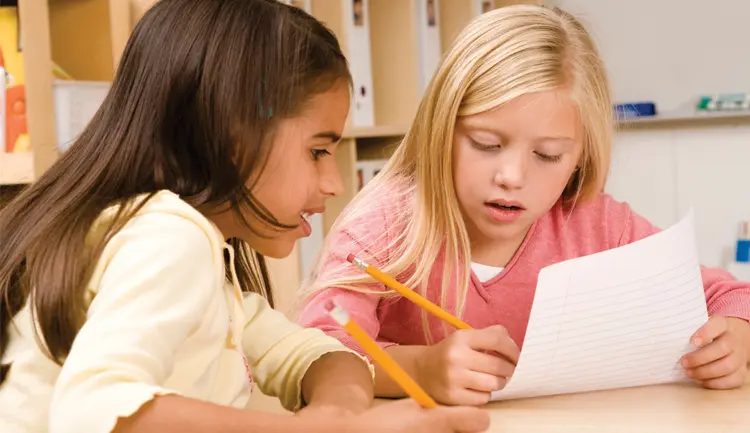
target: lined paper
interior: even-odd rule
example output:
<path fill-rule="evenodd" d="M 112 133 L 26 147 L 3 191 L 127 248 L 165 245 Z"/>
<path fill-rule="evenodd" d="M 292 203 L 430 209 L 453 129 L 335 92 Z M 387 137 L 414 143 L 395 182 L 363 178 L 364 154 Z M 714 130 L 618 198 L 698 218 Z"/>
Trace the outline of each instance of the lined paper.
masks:
<path fill-rule="evenodd" d="M 557 263 L 541 270 L 525 339 L 516 370 L 505 388 L 492 394 L 493 400 L 573 393 L 675 382 L 687 381 L 679 361 L 682 356 L 692 350 L 688 340 L 708 319 L 695 238 L 693 215 L 691 211 L 684 219 L 668 229 L 634 243 L 600 253 Z"/>

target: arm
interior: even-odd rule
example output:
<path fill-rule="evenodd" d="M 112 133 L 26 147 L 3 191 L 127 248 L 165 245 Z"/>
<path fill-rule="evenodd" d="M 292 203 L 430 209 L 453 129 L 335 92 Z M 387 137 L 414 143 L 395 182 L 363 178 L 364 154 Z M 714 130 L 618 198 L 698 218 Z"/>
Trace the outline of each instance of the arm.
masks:
<path fill-rule="evenodd" d="M 300 409 L 305 403 L 338 406 L 357 412 L 371 405 L 373 378 L 367 360 L 344 346 L 338 341 L 317 329 L 305 329 L 291 322 L 281 313 L 269 307 L 265 299 L 252 293 L 245 300 L 245 313 L 247 320 L 244 330 L 243 347 L 252 367 L 253 375 L 263 393 L 278 397 L 285 408 L 292 411 Z"/>
<path fill-rule="evenodd" d="M 99 262 L 104 266 L 84 323 L 62 368 L 55 386 L 50 408 L 50 431 L 55 433 L 128 431 L 149 432 L 250 431 L 300 431 L 299 427 L 278 417 L 252 414 L 179 396 L 179 391 L 163 386 L 173 371 L 174 355 L 197 326 L 215 300 L 215 291 L 223 282 L 221 246 L 193 222 L 172 214 L 146 214 L 136 218 L 109 242 Z"/>
<path fill-rule="evenodd" d="M 302 384 L 303 400 L 309 403 L 308 409 L 312 407 L 334 409 L 339 415 L 342 411 L 350 413 L 358 413 L 367 409 L 371 406 L 374 394 L 372 374 L 360 358 L 345 352 L 334 352 L 322 356 L 319 360 L 314 362 L 305 374 Z"/>
<path fill-rule="evenodd" d="M 256 411 L 239 410 L 174 395 L 156 397 L 140 409 L 137 414 L 120 421 L 113 433 L 202 433 L 210 431 L 220 431 L 226 433 L 289 433 L 303 431 L 315 433 L 341 431 L 334 418 L 325 420 L 310 418 L 304 419 Z"/>
<path fill-rule="evenodd" d="M 428 347 L 426 346 L 406 346 L 394 345 L 384 349 L 404 370 L 408 375 L 418 382 L 421 386 L 425 387 L 425 384 L 421 377 L 420 372 L 424 370 L 420 366 L 420 360 L 422 355 Z M 399 398 L 406 397 L 406 395 L 400 386 L 394 381 L 379 366 L 375 366 L 375 393 L 377 397 L 392 398 Z"/>
<path fill-rule="evenodd" d="M 349 334 L 329 317 L 324 307 L 329 299 L 334 299 L 337 304 L 344 308 L 368 335 L 372 338 L 403 367 L 412 376 L 417 369 L 410 354 L 417 352 L 412 348 L 418 348 L 423 346 L 399 346 L 392 342 L 378 338 L 380 326 L 376 311 L 379 301 L 379 296 L 340 289 L 328 289 L 311 298 L 301 313 L 299 319 L 299 324 L 304 327 L 318 329 L 341 342 L 350 349 L 369 359 L 369 356 Z M 396 383 L 378 366 L 374 365 L 375 372 L 374 393 L 376 397 L 403 397 L 404 393 Z"/>

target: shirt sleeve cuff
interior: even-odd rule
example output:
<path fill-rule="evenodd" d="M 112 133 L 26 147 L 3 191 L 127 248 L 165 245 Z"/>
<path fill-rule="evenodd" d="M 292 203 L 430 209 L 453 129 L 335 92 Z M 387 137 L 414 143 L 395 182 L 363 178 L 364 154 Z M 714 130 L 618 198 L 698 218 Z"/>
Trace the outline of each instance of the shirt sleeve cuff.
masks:
<path fill-rule="evenodd" d="M 712 303 L 711 307 L 708 312 L 710 316 L 721 316 L 738 318 L 750 322 L 750 296 L 747 294 L 726 294 Z"/>

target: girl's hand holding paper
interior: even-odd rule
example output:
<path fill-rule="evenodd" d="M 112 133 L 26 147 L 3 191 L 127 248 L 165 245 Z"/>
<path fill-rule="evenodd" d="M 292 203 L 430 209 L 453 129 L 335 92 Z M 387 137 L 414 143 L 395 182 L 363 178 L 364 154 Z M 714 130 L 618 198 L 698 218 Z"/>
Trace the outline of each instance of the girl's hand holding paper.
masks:
<path fill-rule="evenodd" d="M 718 316 L 713 316 L 694 335 L 690 342 L 697 349 L 683 357 L 681 361 L 687 376 L 697 381 L 707 388 L 714 389 L 729 389 L 739 387 L 745 383 L 750 359 L 750 323 L 742 319 Z"/>

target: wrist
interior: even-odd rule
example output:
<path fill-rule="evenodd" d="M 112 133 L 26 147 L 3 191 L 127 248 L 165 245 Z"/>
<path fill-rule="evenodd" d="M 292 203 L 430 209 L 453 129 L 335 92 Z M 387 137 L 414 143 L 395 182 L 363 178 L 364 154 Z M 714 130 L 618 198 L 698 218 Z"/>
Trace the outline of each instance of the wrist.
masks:
<path fill-rule="evenodd" d="M 305 408 L 306 415 L 299 414 L 293 417 L 294 427 L 294 431 L 313 433 L 348 433 L 353 431 L 351 427 L 357 418 L 350 416 L 337 416 L 331 413 L 323 412 L 313 414 L 312 412 L 307 413 Z"/>
<path fill-rule="evenodd" d="M 412 365 L 413 379 L 423 388 L 428 391 L 430 381 L 429 378 L 430 375 L 429 360 L 430 355 L 429 346 L 424 346 L 417 352 L 413 358 Z"/>

